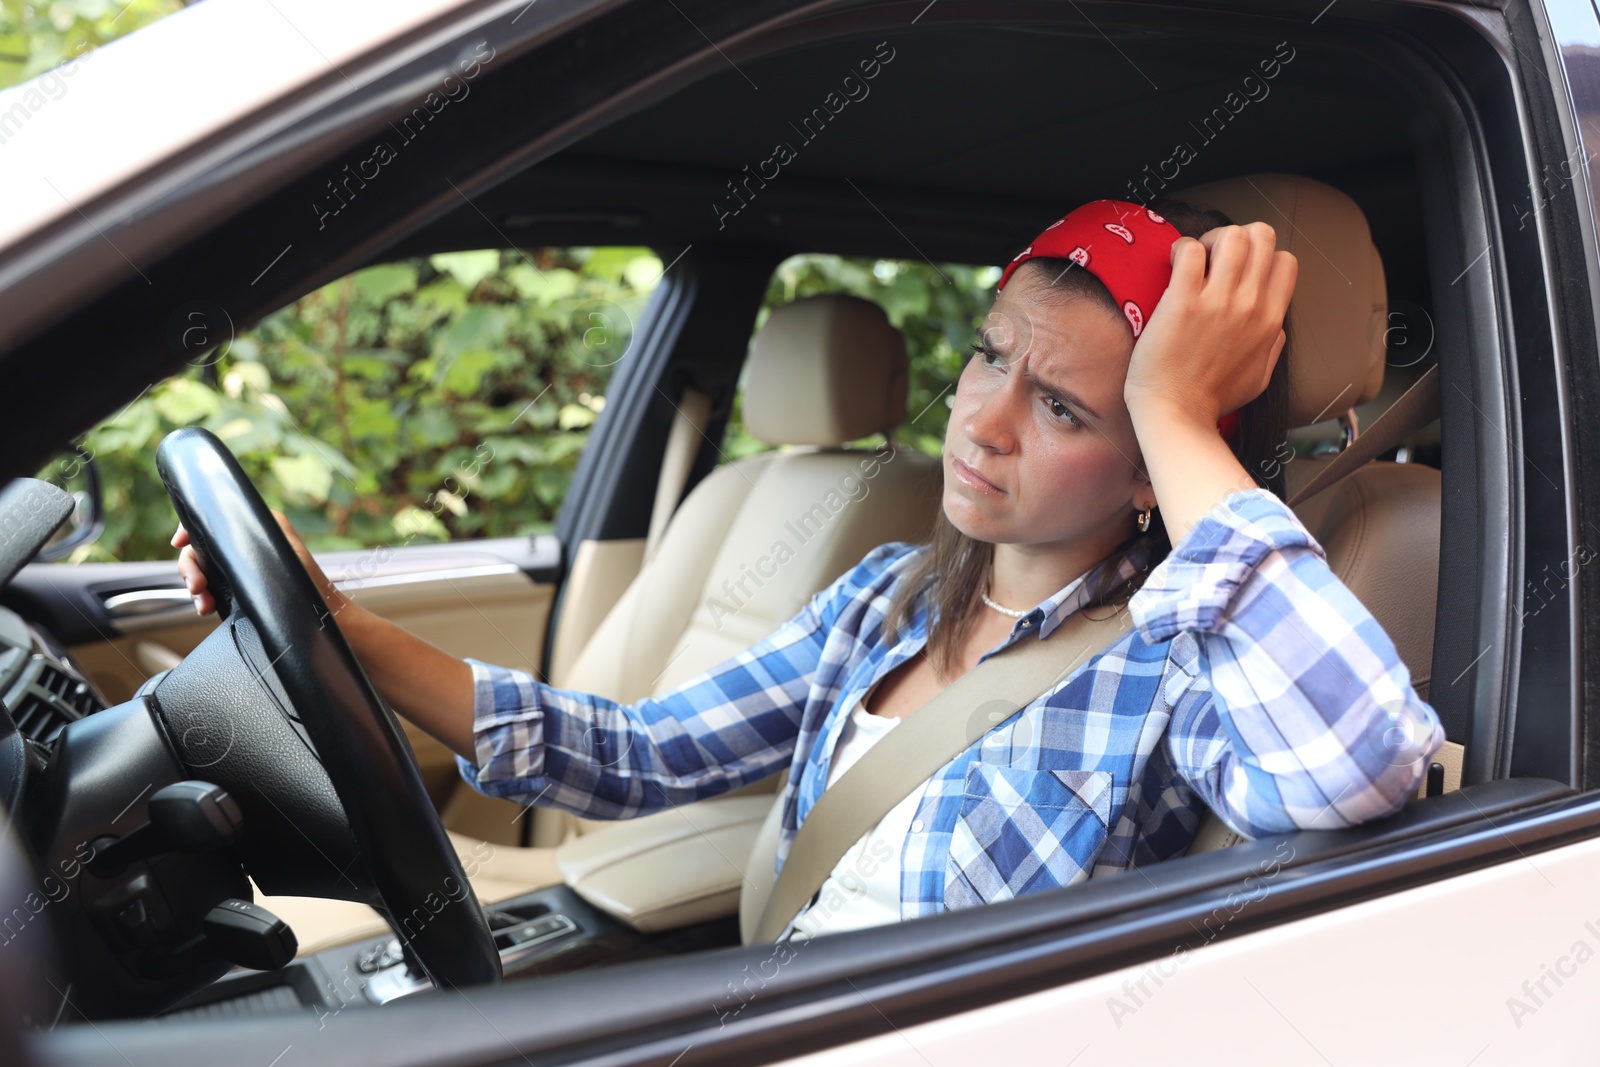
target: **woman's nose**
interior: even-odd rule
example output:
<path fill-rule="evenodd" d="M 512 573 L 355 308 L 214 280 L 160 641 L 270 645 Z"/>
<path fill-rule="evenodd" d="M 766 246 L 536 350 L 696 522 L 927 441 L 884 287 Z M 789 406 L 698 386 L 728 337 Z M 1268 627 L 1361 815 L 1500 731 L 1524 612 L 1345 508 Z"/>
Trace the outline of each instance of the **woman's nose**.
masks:
<path fill-rule="evenodd" d="M 994 452 L 1007 453 L 1014 447 L 1016 422 L 1015 399 L 1012 382 L 1008 379 L 1005 383 L 984 392 L 975 398 L 964 422 L 964 430 L 971 441 L 980 447 Z"/>

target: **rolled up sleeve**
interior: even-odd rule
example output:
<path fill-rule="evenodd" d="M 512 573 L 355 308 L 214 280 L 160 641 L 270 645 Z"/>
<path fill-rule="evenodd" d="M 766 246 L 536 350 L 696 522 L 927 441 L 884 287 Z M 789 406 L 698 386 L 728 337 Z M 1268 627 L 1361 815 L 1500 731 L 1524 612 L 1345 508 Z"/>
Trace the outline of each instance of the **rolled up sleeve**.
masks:
<path fill-rule="evenodd" d="M 765 639 L 660 697 L 624 704 L 597 695 L 551 686 L 522 671 L 469 660 L 474 678 L 474 759 L 457 758 L 462 777 L 481 793 L 561 808 L 593 818 L 624 818 L 711 797 L 775 774 L 791 760 L 807 705 L 828 695 L 812 691 L 839 610 L 861 593 L 860 583 L 910 547 L 896 542 L 876 549 Z"/>
<path fill-rule="evenodd" d="M 1323 551 L 1289 508 L 1264 489 L 1231 493 L 1196 524 L 1134 597 L 1129 610 L 1145 639 L 1162 642 L 1186 631 L 1195 635 L 1199 651 L 1198 671 L 1189 695 L 1175 708 L 1167 742 L 1176 766 L 1205 802 L 1236 830 L 1251 837 L 1288 830 L 1348 826 L 1393 813 L 1415 792 L 1430 757 L 1445 741 L 1437 715 L 1411 687 L 1409 671 L 1380 624 L 1329 568 Z"/>

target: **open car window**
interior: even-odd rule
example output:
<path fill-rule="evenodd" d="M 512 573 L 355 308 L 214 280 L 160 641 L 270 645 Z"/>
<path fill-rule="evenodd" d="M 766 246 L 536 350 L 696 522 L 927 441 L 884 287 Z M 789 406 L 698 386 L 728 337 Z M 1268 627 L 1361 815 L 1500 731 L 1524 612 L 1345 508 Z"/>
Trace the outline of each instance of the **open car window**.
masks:
<path fill-rule="evenodd" d="M 270 505 L 285 512 L 314 552 L 533 534 L 551 529 L 614 372 L 633 344 L 634 324 L 661 275 L 662 264 L 647 248 L 580 247 L 449 252 L 368 267 L 321 287 L 237 335 L 221 308 L 196 303 L 175 317 L 173 342 L 188 355 L 182 372 L 154 384 L 82 437 L 79 446 L 98 466 L 106 504 L 105 531 L 67 558 L 99 562 L 170 558 L 171 507 L 149 459 L 159 440 L 176 428 L 199 425 L 217 434 L 242 461 Z M 61 462 L 41 473 L 60 482 Z"/>

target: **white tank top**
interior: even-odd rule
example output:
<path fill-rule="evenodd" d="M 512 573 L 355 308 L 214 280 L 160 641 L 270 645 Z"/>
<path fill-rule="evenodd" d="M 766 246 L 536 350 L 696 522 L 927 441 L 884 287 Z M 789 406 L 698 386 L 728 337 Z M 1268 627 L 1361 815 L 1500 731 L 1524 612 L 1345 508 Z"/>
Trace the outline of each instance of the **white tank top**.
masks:
<path fill-rule="evenodd" d="M 923 791 L 918 788 L 891 810 L 844 854 L 820 889 L 815 902 L 796 919 L 791 937 L 796 940 L 901 921 L 901 853 Z M 900 723 L 899 719 L 870 714 L 859 699 L 844 725 L 830 765 L 827 786 L 832 785 L 874 745 Z"/>

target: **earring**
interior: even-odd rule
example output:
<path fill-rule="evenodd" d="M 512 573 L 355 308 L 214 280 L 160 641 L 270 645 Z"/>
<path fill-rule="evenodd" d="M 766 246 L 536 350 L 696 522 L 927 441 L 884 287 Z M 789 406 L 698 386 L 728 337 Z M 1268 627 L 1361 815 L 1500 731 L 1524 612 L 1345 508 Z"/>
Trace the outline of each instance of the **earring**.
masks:
<path fill-rule="evenodd" d="M 1152 508 L 1146 508 L 1139 516 L 1137 520 L 1138 528 L 1141 533 L 1148 532 L 1152 519 Z"/>

